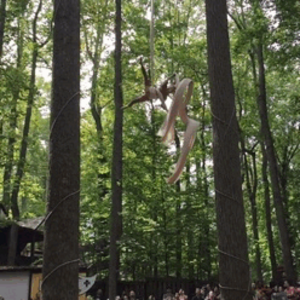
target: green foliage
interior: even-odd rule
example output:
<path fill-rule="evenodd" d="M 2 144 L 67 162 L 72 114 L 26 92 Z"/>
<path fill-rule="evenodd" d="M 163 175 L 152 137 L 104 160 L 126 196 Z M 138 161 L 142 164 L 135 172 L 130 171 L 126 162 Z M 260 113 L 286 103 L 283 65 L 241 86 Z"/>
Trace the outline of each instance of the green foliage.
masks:
<path fill-rule="evenodd" d="M 189 158 L 189 169 L 182 174 L 179 191 L 175 186 L 168 186 L 165 181 L 178 157 L 174 145 L 169 149 L 162 145 L 157 134 L 166 114 L 154 100 L 154 111 L 150 103 L 137 105 L 124 111 L 123 180 L 123 234 L 121 242 L 121 279 L 142 279 L 152 276 L 175 276 L 179 262 L 182 276 L 204 279 L 218 274 L 217 240 L 212 161 L 212 138 L 209 99 L 206 35 L 203 1 L 194 0 L 180 1 L 158 0 L 155 4 L 155 71 L 157 84 L 176 71 L 181 78 L 188 77 L 193 79 L 195 85 L 193 98 L 189 106 L 189 114 L 201 123 L 196 142 Z M 294 0 L 284 1 L 270 1 L 270 6 L 252 8 L 244 1 L 231 1 L 229 22 L 231 45 L 232 68 L 235 89 L 237 113 L 241 134 L 247 149 L 255 148 L 258 178 L 256 198 L 258 214 L 259 246 L 261 251 L 263 272 L 266 280 L 271 278 L 271 263 L 266 228 L 264 189 L 262 178 L 262 153 L 256 145 L 260 140 L 260 127 L 257 103 L 257 76 L 258 70 L 255 48 L 261 41 L 264 48 L 269 119 L 278 157 L 291 235 L 294 240 L 293 254 L 296 259 L 300 255 L 299 186 L 300 171 L 299 130 L 300 95 L 299 74 L 299 3 Z M 109 0 L 83 0 L 81 9 L 82 29 L 81 56 L 82 60 L 82 103 L 83 109 L 81 123 L 81 246 L 83 250 L 83 260 L 94 267 L 95 272 L 104 278 L 108 273 L 109 224 L 111 191 L 110 173 L 112 160 L 114 109 L 113 101 L 114 75 L 113 37 L 114 21 L 114 2 Z M 12 165 L 14 171 L 19 151 L 29 86 L 32 47 L 32 23 L 37 2 L 33 1 L 12 1 L 8 3 L 4 42 L 4 54 L 1 59 L 0 108 L 0 173 L 1 201 L 3 196 L 4 167 L 8 161 L 8 140 L 14 138 Z M 39 217 L 45 213 L 47 193 L 48 165 L 49 110 L 51 93 L 51 85 L 45 71 L 51 73 L 52 42 L 40 50 L 34 107 L 28 144 L 28 154 L 18 202 L 21 209 L 21 218 Z M 150 51 L 149 38 L 150 25 L 149 16 L 149 1 L 125 1 L 123 5 L 123 86 L 124 105 L 144 91 L 143 78 L 138 61 L 141 56 L 148 67 Z M 101 57 L 96 80 L 96 106 L 99 110 L 103 129 L 99 137 L 90 106 L 93 65 L 92 57 Z M 255 243 L 253 235 L 251 206 L 244 179 L 244 198 L 251 267 L 255 268 Z M 52 17 L 52 6 L 45 2 L 38 23 L 38 40 L 43 41 L 51 37 L 49 30 Z M 281 264 L 281 253 L 274 208 L 272 203 L 273 234 L 277 261 Z M 178 135 L 182 139 L 184 127 L 178 122 Z M 181 249 L 181 262 L 176 257 L 176 249 Z M 10 125 L 16 116 L 16 126 Z M 18 45 L 22 52 L 17 52 Z"/>

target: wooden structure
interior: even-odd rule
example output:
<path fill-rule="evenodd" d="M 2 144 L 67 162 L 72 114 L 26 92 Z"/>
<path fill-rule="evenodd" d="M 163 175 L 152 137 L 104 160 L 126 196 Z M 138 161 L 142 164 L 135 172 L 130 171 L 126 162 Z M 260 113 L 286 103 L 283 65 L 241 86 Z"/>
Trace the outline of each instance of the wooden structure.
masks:
<path fill-rule="evenodd" d="M 18 300 L 22 299 L 31 300 L 41 300 L 40 294 L 41 295 L 40 291 L 42 279 L 42 266 L 7 266 L 5 267 L 0 267 L 0 294 L 4 299 L 13 300 Z M 79 295 L 78 300 L 86 300 L 86 295 L 84 294 L 80 296 Z M 83 269 L 80 275 L 84 277 L 86 275 Z"/>
<path fill-rule="evenodd" d="M 35 219 L 26 225 L 24 222 L 15 222 L 5 219 L 1 219 L 0 226 L 0 266 L 28 266 L 41 257 L 41 252 L 39 255 L 35 249 L 36 244 L 43 241 L 43 232 L 35 229 L 36 224 L 40 219 Z"/>

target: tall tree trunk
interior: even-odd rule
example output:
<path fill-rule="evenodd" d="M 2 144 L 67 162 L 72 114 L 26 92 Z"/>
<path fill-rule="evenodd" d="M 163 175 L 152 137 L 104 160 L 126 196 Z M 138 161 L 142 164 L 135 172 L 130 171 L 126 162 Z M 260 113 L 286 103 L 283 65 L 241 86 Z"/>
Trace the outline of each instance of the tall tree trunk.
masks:
<path fill-rule="evenodd" d="M 153 104 L 153 102 L 151 102 L 151 133 L 153 149 L 152 158 L 152 181 L 154 184 L 153 195 L 157 195 L 156 192 L 157 191 L 155 187 L 156 182 L 156 178 L 157 156 L 157 134 L 156 136 L 157 131 L 155 117 L 155 108 Z M 154 278 L 158 278 L 158 253 L 157 232 L 155 231 L 150 234 L 151 240 L 151 260 L 153 260 L 153 274 Z M 157 223 L 157 216 L 158 218 L 157 210 L 155 206 L 151 206 L 151 215 L 153 219 L 154 222 Z"/>
<path fill-rule="evenodd" d="M 3 54 L 3 41 L 5 28 L 6 14 L 6 0 L 1 0 L 0 9 L 0 62 Z"/>
<path fill-rule="evenodd" d="M 238 144 L 239 136 L 236 115 L 234 93 L 232 78 L 227 20 L 227 9 L 226 0 L 206 0 L 208 55 L 209 76 L 210 84 L 213 121 L 213 132 L 214 136 L 213 145 L 214 176 L 215 180 L 216 204 L 220 259 L 219 264 L 220 273 L 219 278 L 222 296 L 225 300 L 248 299 L 252 299 L 249 290 L 251 282 L 248 259 L 246 230 L 245 225 L 241 175 Z"/>
<path fill-rule="evenodd" d="M 205 143 L 205 119 L 206 107 L 205 102 L 202 106 L 202 123 L 200 137 L 201 148 L 202 152 L 201 159 L 201 165 L 203 180 L 203 186 L 202 188 L 203 192 L 203 196 L 205 207 L 205 212 L 206 218 L 204 224 L 204 230 L 206 242 L 203 245 L 203 252 L 205 259 L 205 270 L 207 273 L 206 279 L 211 277 L 211 257 L 210 242 L 209 244 L 210 238 L 210 232 L 209 211 L 209 187 L 207 169 L 206 163 L 207 147 Z M 208 98 L 206 92 L 204 88 L 202 88 L 203 96 L 204 100 Z"/>
<path fill-rule="evenodd" d="M 255 152 L 246 150 L 243 138 L 241 138 L 242 149 L 244 158 L 244 167 L 246 178 L 246 185 L 249 198 L 251 207 L 252 223 L 253 236 L 254 240 L 256 258 L 255 256 L 256 267 L 256 271 L 257 279 L 261 282 L 263 282 L 260 247 L 259 246 L 259 234 L 258 225 L 257 206 L 256 202 L 257 182 L 257 176 L 256 163 Z M 253 169 L 251 171 L 248 161 L 247 153 L 251 155 L 253 164 L 252 165 Z"/>
<path fill-rule="evenodd" d="M 122 233 L 122 157 L 122 147 L 123 117 L 123 112 L 122 108 L 123 104 L 122 87 L 122 77 L 121 54 L 122 43 L 121 26 L 122 19 L 121 16 L 121 0 L 116 0 L 115 37 L 115 84 L 114 94 L 115 100 L 115 112 L 114 135 L 113 153 L 112 172 L 112 205 L 111 212 L 110 249 L 109 272 L 109 299 L 115 299 L 117 292 L 117 280 L 119 276 L 120 258 L 120 253 L 119 244 Z"/>
<path fill-rule="evenodd" d="M 24 168 L 26 160 L 26 156 L 28 144 L 28 140 L 32 110 L 35 94 L 35 87 L 36 67 L 38 52 L 38 47 L 36 38 L 37 20 L 42 7 L 42 1 L 40 0 L 33 22 L 33 47 L 32 59 L 31 74 L 29 86 L 29 93 L 27 103 L 27 108 L 26 113 L 23 130 L 23 134 L 21 144 L 19 159 L 17 166 L 16 177 L 13 186 L 11 198 L 11 203 L 18 203 L 18 196 L 21 182 L 24 172 Z"/>
<path fill-rule="evenodd" d="M 50 142 L 50 163 L 49 193 L 47 212 L 48 217 L 45 222 L 45 235 L 42 291 L 44 300 L 78 300 L 79 226 L 79 205 L 80 183 L 80 64 L 80 0 L 54 0 L 55 21 L 53 41 L 53 75 L 52 88 Z"/>
<path fill-rule="evenodd" d="M 3 203 L 11 208 L 12 214 L 14 219 L 18 220 L 20 216 L 19 207 L 17 201 L 11 202 L 11 192 L 12 188 L 11 183 L 12 172 L 14 161 L 14 151 L 16 139 L 15 139 L 17 123 L 17 106 L 19 98 L 21 88 L 21 84 L 19 81 L 16 88 L 12 87 L 12 106 L 10 114 L 9 129 L 9 134 L 7 150 L 7 155 L 5 164 L 4 168 L 3 185 Z M 18 72 L 22 72 L 23 43 L 24 45 L 24 31 L 21 24 L 24 14 L 18 20 L 18 24 L 17 33 L 18 37 L 17 44 L 17 59 L 16 68 Z"/>
<path fill-rule="evenodd" d="M 283 201 L 285 217 L 289 234 L 290 245 L 291 247 L 291 251 L 294 252 L 296 246 L 295 243 L 295 238 L 293 234 L 292 234 L 291 217 L 290 219 L 291 214 L 290 214 L 288 202 L 289 198 L 289 194 L 288 183 L 289 175 L 290 163 L 293 157 L 296 153 L 298 148 L 299 148 L 299 145 L 296 145 L 290 152 L 289 147 L 291 140 L 289 138 L 287 144 L 284 148 L 282 158 L 279 169 L 279 178 Z"/>
<path fill-rule="evenodd" d="M 277 264 L 276 260 L 274 243 L 273 236 L 272 226 L 271 211 L 271 206 L 270 195 L 269 184 L 267 168 L 268 164 L 265 147 L 263 143 L 262 142 L 260 143 L 263 157 L 262 172 L 262 179 L 264 188 L 265 202 L 266 225 L 267 233 L 267 237 L 269 249 L 271 265 L 272 272 L 272 276 L 273 280 L 275 280 L 277 276 Z"/>
<path fill-rule="evenodd" d="M 271 262 L 272 274 L 273 279 L 275 279 L 277 275 L 277 264 L 276 260 L 274 242 L 273 238 L 272 225 L 271 216 L 270 195 L 269 184 L 267 172 L 267 159 L 265 147 L 263 141 L 260 141 L 261 148 L 263 156 L 262 174 L 262 178 L 264 185 L 265 205 L 267 236 L 269 248 L 270 258 Z M 254 84 L 256 86 L 258 85 L 255 56 L 253 52 L 249 50 L 249 56 L 251 61 L 252 69 Z M 260 133 L 261 139 L 264 139 L 262 133 Z M 258 99 L 258 94 L 257 97 Z"/>
<path fill-rule="evenodd" d="M 176 223 L 177 221 L 176 228 L 176 276 L 177 278 L 181 278 L 182 262 L 182 240 L 181 233 L 182 235 L 181 209 L 181 197 L 180 193 L 181 189 L 181 184 L 179 179 L 176 183 L 176 191 L 177 195 L 176 198 Z M 180 141 L 177 133 L 175 133 L 175 142 L 177 153 L 181 152 L 180 151 Z"/>
<path fill-rule="evenodd" d="M 194 231 L 192 230 L 193 226 L 188 228 L 187 237 L 187 244 L 188 250 L 187 248 L 188 266 L 188 278 L 193 280 L 194 276 L 194 266 L 193 261 L 194 257 L 193 253 L 194 247 Z M 189 193 L 189 192 L 191 188 L 190 173 L 190 162 L 189 159 L 186 163 L 187 182 L 186 185 L 187 194 L 186 205 L 186 221 L 185 219 L 186 224 L 190 223 L 190 217 L 192 214 L 191 196 L 190 198 Z"/>
<path fill-rule="evenodd" d="M 98 80 L 99 76 L 100 60 L 103 48 L 104 25 L 102 25 L 104 21 L 102 23 L 97 24 L 96 38 L 94 48 L 94 53 L 92 54 L 90 50 L 88 44 L 87 34 L 85 31 L 85 36 L 87 48 L 88 53 L 93 65 L 92 70 L 92 76 L 91 81 L 92 81 L 90 101 L 91 110 L 92 116 L 95 122 L 97 134 L 98 142 L 98 152 L 97 156 L 99 165 L 104 164 L 108 159 L 104 156 L 103 135 L 103 130 L 101 117 L 102 111 L 102 106 L 98 103 L 99 95 L 97 91 Z M 97 177 L 97 181 L 99 201 L 101 201 L 107 193 L 106 182 L 109 178 L 109 174 L 107 173 L 104 174 L 98 171 Z M 103 13 L 101 17 L 105 20 L 107 18 L 108 10 L 108 0 L 106 0 L 103 7 L 101 7 Z"/>
<path fill-rule="evenodd" d="M 269 165 L 271 181 L 273 196 L 278 224 L 282 249 L 285 271 L 287 275 L 287 279 L 294 281 L 296 280 L 296 275 L 293 263 L 289 238 L 289 235 L 284 212 L 283 201 L 280 188 L 278 167 L 277 162 L 272 135 L 268 119 L 267 102 L 265 78 L 264 60 L 263 53 L 263 47 L 261 42 L 257 48 L 257 53 L 259 68 L 259 94 L 257 101 L 261 123 L 261 130 L 266 147 L 266 153 Z"/>

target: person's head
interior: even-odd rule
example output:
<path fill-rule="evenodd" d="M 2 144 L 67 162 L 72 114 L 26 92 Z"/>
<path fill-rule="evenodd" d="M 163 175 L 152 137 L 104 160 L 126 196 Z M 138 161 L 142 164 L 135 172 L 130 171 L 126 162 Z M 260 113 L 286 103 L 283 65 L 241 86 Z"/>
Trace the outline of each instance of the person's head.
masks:
<path fill-rule="evenodd" d="M 124 295 L 123 296 L 123 300 L 128 300 L 128 296 L 126 294 Z"/>
<path fill-rule="evenodd" d="M 218 286 L 215 286 L 214 289 L 214 293 L 218 294 L 217 293 L 219 292 L 219 290 Z"/>
<path fill-rule="evenodd" d="M 184 290 L 182 289 L 179 290 L 179 295 L 184 295 Z"/>
<path fill-rule="evenodd" d="M 121 298 L 118 294 L 115 298 L 115 300 L 121 300 Z"/>
<path fill-rule="evenodd" d="M 103 291 L 100 289 L 98 289 L 97 292 L 97 296 L 102 296 L 103 295 Z"/>
<path fill-rule="evenodd" d="M 289 288 L 289 283 L 286 279 L 286 281 L 284 281 L 284 288 Z"/>
<path fill-rule="evenodd" d="M 200 295 L 201 293 L 201 289 L 200 288 L 196 288 L 195 293 L 197 294 L 195 295 Z"/>
<path fill-rule="evenodd" d="M 282 286 L 279 286 L 278 288 L 278 292 L 282 292 L 283 290 Z"/>
<path fill-rule="evenodd" d="M 131 298 L 135 298 L 135 293 L 132 289 L 129 294 L 130 299 Z"/>

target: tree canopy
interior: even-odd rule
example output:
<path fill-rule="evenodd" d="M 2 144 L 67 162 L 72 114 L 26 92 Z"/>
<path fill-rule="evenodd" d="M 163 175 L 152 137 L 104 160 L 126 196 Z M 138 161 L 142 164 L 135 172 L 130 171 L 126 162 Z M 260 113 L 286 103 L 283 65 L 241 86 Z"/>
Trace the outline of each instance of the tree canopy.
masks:
<path fill-rule="evenodd" d="M 140 104 L 124 110 L 123 123 L 122 234 L 118 245 L 120 252 L 120 278 L 124 280 L 142 280 L 149 277 L 179 276 L 183 278 L 212 279 L 218 276 L 218 244 L 212 147 L 213 143 L 212 116 L 208 73 L 205 6 L 201 0 L 187 0 L 181 1 L 155 0 L 155 81 L 157 85 L 173 73 L 177 73 L 181 79 L 190 77 L 194 82 L 194 93 L 188 106 L 189 116 L 201 123 L 196 140 L 180 179 L 180 187 L 166 183 L 179 154 L 175 144 L 168 148 L 162 144 L 157 133 L 162 124 L 166 114 L 157 101 Z M 282 218 L 285 222 L 292 267 L 299 274 L 300 238 L 299 206 L 300 202 L 300 118 L 300 92 L 299 71 L 300 43 L 299 2 L 295 0 L 229 0 L 227 13 L 232 71 L 238 128 L 243 197 L 250 266 L 253 280 L 262 279 L 267 282 L 276 276 L 276 267 L 286 265 L 283 254 L 282 233 L 272 177 L 272 166 L 267 152 L 269 146 L 261 127 L 262 121 L 268 121 L 277 171 L 278 189 Z M 45 215 L 48 184 L 48 161 L 50 126 L 50 106 L 53 44 L 52 37 L 55 14 L 49 1 L 28 0 L 9 1 L 1 0 L 0 19 L 0 168 L 0 201 L 6 209 L 10 219 L 26 219 Z M 115 113 L 114 92 L 114 32 L 115 6 L 112 0 L 81 0 L 81 75 L 80 238 L 81 260 L 91 267 L 90 271 L 104 278 L 108 277 L 112 186 L 111 177 Z M 150 61 L 150 0 L 122 1 L 122 85 L 124 106 L 144 92 L 144 82 L 138 61 L 142 57 L 148 68 Z M 262 75 L 265 81 L 265 107 L 268 116 L 261 118 L 259 107 Z M 181 143 L 185 126 L 177 122 L 178 136 Z"/>

